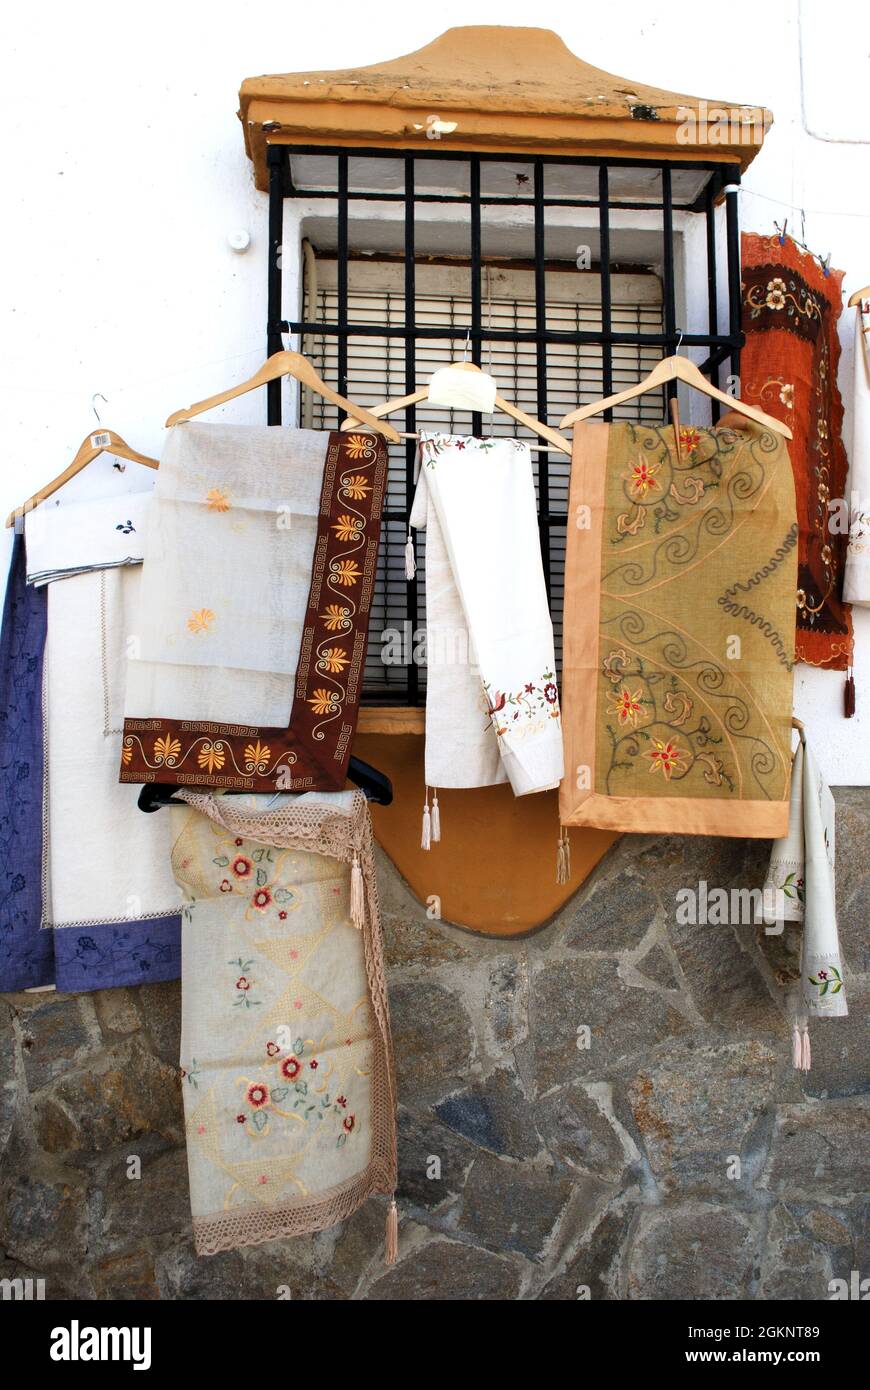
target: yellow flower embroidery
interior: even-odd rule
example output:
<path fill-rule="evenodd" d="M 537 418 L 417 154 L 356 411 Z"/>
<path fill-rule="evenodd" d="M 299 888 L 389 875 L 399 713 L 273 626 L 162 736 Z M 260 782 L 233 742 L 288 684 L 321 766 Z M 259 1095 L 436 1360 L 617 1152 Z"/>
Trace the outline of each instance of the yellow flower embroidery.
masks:
<path fill-rule="evenodd" d="M 343 560 L 333 563 L 330 570 L 338 583 L 345 587 L 349 587 L 355 584 L 360 576 L 361 570 L 354 560 Z"/>
<path fill-rule="evenodd" d="M 207 631 L 215 616 L 214 612 L 206 608 L 201 609 L 193 612 L 187 622 L 188 629 L 193 633 Z"/>
<path fill-rule="evenodd" d="M 345 649 L 338 647 L 324 649 L 317 666 L 332 673 L 340 673 L 349 663 Z"/>
<path fill-rule="evenodd" d="M 228 494 L 219 488 L 212 488 L 206 495 L 206 501 L 209 509 L 217 511 L 221 513 L 228 511 L 231 506 Z"/>
<path fill-rule="evenodd" d="M 177 757 L 181 750 L 181 744 L 179 740 L 172 738 L 167 734 L 155 741 L 154 748 L 154 756 L 157 761 L 162 762 L 171 762 Z"/>
<path fill-rule="evenodd" d="M 328 631 L 335 631 L 347 628 L 349 624 L 349 610 L 337 604 L 331 604 L 326 607 L 325 613 L 319 614 Z"/>
<path fill-rule="evenodd" d="M 608 694 L 608 699 L 614 702 L 610 712 L 617 715 L 618 720 L 621 725 L 629 724 L 636 729 L 638 716 L 642 709 L 641 700 L 642 693 L 641 688 L 632 693 L 624 686 L 619 693 L 613 692 Z"/>
<path fill-rule="evenodd" d="M 343 542 L 348 542 L 359 539 L 362 533 L 360 523 L 354 516 L 343 514 L 338 517 L 337 522 L 332 524 L 331 528 L 335 531 L 338 539 Z"/>
<path fill-rule="evenodd" d="M 313 712 L 317 715 L 324 715 L 337 712 L 339 707 L 336 702 L 338 698 L 335 693 L 323 688 L 314 690 L 313 696 L 306 701 L 312 705 Z"/>
<path fill-rule="evenodd" d="M 660 485 L 655 476 L 658 472 L 661 466 L 660 462 L 653 463 L 640 458 L 628 474 L 629 490 L 633 497 L 644 499 L 650 491 L 659 489 Z"/>
<path fill-rule="evenodd" d="M 355 474 L 348 477 L 342 490 L 348 496 L 354 500 L 363 500 L 371 489 L 371 486 L 364 475 Z"/>
<path fill-rule="evenodd" d="M 351 434 L 348 438 L 346 447 L 348 456 L 352 459 L 356 459 L 368 456 L 372 451 L 371 441 L 364 436 L 356 435 Z"/>
<path fill-rule="evenodd" d="M 124 746 L 121 754 L 122 764 L 126 766 L 132 761 L 132 747 Z"/>
<path fill-rule="evenodd" d="M 254 744 L 247 745 L 244 751 L 244 756 L 247 771 L 263 772 L 268 764 L 271 751 L 269 745 L 262 745 L 259 740 Z"/>
<path fill-rule="evenodd" d="M 675 742 L 652 739 L 653 748 L 643 755 L 651 760 L 649 770 L 652 774 L 660 769 L 663 773 L 665 780 L 670 781 L 673 771 L 681 772 L 686 769 L 682 761 L 685 753 Z"/>
<path fill-rule="evenodd" d="M 198 755 L 197 761 L 200 768 L 211 774 L 221 769 L 225 761 L 225 754 L 221 744 L 205 743 Z"/>

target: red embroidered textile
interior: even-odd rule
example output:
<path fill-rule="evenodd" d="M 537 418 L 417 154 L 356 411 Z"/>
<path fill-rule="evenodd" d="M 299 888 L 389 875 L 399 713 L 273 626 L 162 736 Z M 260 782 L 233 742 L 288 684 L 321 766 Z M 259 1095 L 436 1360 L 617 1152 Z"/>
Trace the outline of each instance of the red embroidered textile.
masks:
<path fill-rule="evenodd" d="M 829 500 L 845 498 L 848 463 L 842 439 L 843 404 L 836 381 L 840 352 L 837 324 L 842 304 L 842 272 L 831 269 L 827 277 L 817 260 L 787 237 L 781 245 L 779 235 L 742 234 L 742 282 L 743 328 L 747 341 L 741 355 L 741 398 L 788 424 L 794 435 L 789 447 L 795 483 L 799 533 L 799 556 L 796 624 L 796 660 L 828 669 L 845 670 L 851 663 L 853 644 L 851 609 L 841 598 L 848 535 L 829 530 Z"/>

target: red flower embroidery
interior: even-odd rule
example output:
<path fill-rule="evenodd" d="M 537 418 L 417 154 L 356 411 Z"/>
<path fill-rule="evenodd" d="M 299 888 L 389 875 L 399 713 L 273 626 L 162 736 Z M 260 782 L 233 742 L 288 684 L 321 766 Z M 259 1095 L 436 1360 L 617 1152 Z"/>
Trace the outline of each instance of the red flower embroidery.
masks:
<path fill-rule="evenodd" d="M 244 976 L 240 976 L 236 983 L 236 989 L 245 992 L 251 989 L 253 982 Z"/>
<path fill-rule="evenodd" d="M 351 1114 L 346 1117 L 343 1121 L 343 1127 L 347 1132 L 351 1132 L 355 1126 L 355 1115 Z"/>
<path fill-rule="evenodd" d="M 247 1117 L 243 1114 L 237 1114 L 236 1119 L 237 1123 L 242 1124 L 247 1124 Z"/>
<path fill-rule="evenodd" d="M 234 842 L 236 847 L 241 847 L 243 843 L 243 838 L 236 838 Z"/>
<path fill-rule="evenodd" d="M 259 910 L 263 910 L 271 904 L 272 898 L 270 891 L 265 888 L 257 890 L 252 898 L 252 904 Z"/>
<path fill-rule="evenodd" d="M 268 1041 L 266 1047 L 267 1055 L 271 1057 L 277 1055 L 280 1050 L 278 1045 L 273 1041 Z"/>
<path fill-rule="evenodd" d="M 557 689 L 554 683 L 548 683 L 544 689 L 544 695 L 547 702 L 552 704 L 556 702 L 557 696 Z"/>
<path fill-rule="evenodd" d="M 504 706 L 506 702 L 506 695 L 502 692 L 496 691 L 493 699 L 490 703 L 489 708 L 490 713 L 494 713 L 500 711 Z"/>
<path fill-rule="evenodd" d="M 231 866 L 231 870 L 237 878 L 244 879 L 250 877 L 253 871 L 253 864 L 251 860 L 240 854 L 233 862 Z"/>
<path fill-rule="evenodd" d="M 283 910 L 278 913 L 279 920 L 286 920 L 287 916 L 287 912 Z"/>
<path fill-rule="evenodd" d="M 336 1104 L 342 1107 L 342 1108 L 346 1108 L 347 1102 L 345 1095 L 341 1095 L 336 1098 Z"/>
<path fill-rule="evenodd" d="M 289 1056 L 281 1063 L 280 1070 L 283 1076 L 290 1081 L 295 1080 L 301 1070 L 301 1064 L 295 1056 Z"/>
<path fill-rule="evenodd" d="M 233 891 L 232 885 L 227 879 L 223 879 L 220 884 L 220 891 L 224 893 Z"/>
<path fill-rule="evenodd" d="M 319 1064 L 316 1059 L 312 1059 L 310 1063 L 309 1062 L 310 1069 L 315 1070 L 317 1069 Z"/>
<path fill-rule="evenodd" d="M 255 1110 L 269 1104 L 270 1098 L 270 1094 L 268 1086 L 263 1083 L 252 1083 L 248 1088 L 246 1094 L 246 1100 Z"/>

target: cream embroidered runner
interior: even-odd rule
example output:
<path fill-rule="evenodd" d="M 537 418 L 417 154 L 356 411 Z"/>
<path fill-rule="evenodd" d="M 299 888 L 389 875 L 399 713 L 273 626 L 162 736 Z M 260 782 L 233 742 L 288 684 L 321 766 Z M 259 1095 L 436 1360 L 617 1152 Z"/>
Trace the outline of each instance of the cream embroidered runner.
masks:
<path fill-rule="evenodd" d="M 566 553 L 563 678 L 566 774 L 560 792 L 561 823 L 618 830 L 770 837 L 785 835 L 788 825 L 797 536 L 793 478 L 784 439 L 753 426 L 749 431 L 682 429 L 679 461 L 672 429 L 584 423 L 575 428 Z"/>
<path fill-rule="evenodd" d="M 157 781 L 252 790 L 337 790 L 343 788 L 360 698 L 377 561 L 387 462 L 383 438 L 373 434 L 211 425 L 193 422 L 174 427 L 167 440 L 150 513 L 140 608 L 132 634 L 120 775 L 120 781 Z"/>
<path fill-rule="evenodd" d="M 510 438 L 485 440 L 440 434 L 421 435 L 420 475 L 412 522 L 421 525 L 435 514 L 430 591 L 429 541 L 427 537 L 427 667 L 426 780 L 435 787 L 472 787 L 509 779 L 516 796 L 555 787 L 563 775 L 562 739 L 553 636 L 541 558 L 530 451 L 526 443 Z"/>
<path fill-rule="evenodd" d="M 190 809 L 173 808 L 173 869 L 184 894 L 182 1016 L 182 1066 L 192 1214 L 197 1253 L 204 1254 L 325 1228 L 349 1216 L 371 1193 L 392 1193 L 396 1184 L 395 1090 L 370 819 L 360 792 L 287 796 L 217 796 L 183 792 Z"/>

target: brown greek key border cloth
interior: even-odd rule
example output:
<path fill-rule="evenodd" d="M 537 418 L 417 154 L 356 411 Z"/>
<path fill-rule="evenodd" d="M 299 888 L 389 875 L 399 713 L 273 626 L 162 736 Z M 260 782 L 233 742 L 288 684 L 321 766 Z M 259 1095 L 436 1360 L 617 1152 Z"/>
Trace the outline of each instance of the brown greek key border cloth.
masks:
<path fill-rule="evenodd" d="M 121 782 L 164 782 L 238 790 L 337 790 L 343 788 L 360 702 L 387 474 L 387 452 L 381 436 L 360 431 L 345 433 L 185 424 L 172 431 L 159 472 L 146 543 L 139 627 L 130 660 L 120 768 Z"/>

